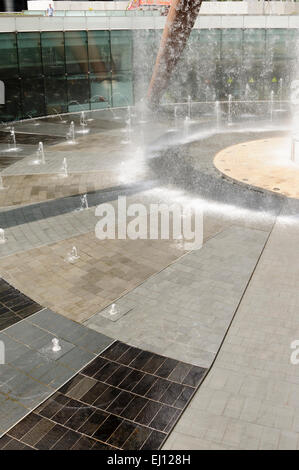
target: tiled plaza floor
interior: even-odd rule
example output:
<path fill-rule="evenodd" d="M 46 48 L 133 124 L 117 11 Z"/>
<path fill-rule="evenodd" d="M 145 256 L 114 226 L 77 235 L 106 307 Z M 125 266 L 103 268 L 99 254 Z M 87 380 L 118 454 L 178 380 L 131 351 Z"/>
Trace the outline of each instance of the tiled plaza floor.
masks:
<path fill-rule="evenodd" d="M 190 400 L 205 374 L 205 369 L 200 368 L 134 348 L 118 341 L 102 353 L 77 375 L 60 389 L 50 398 L 13 428 L 0 440 L 0 449 L 6 450 L 31 448 L 41 450 L 49 449 L 54 450 L 68 449 L 79 450 L 113 450 L 117 449 L 132 450 L 159 449 Z"/>
<path fill-rule="evenodd" d="M 61 314 L 78 322 L 82 322 L 101 310 L 114 300 L 135 287 L 153 274 L 162 269 L 182 255 L 182 251 L 167 241 L 131 240 L 108 240 L 100 241 L 95 238 L 94 231 L 85 235 L 67 239 L 56 244 L 31 250 L 14 256 L 10 256 L 0 260 L 0 272 L 17 287 L 28 295 L 32 295 L 35 300 Z M 65 258 L 75 244 L 77 248 L 80 259 L 74 263 L 67 262 Z"/>
<path fill-rule="evenodd" d="M 139 145 L 143 140 L 142 126 L 136 127 L 137 143 L 131 146 L 120 141 L 127 136 L 116 122 L 112 125 L 99 119 L 91 124 L 91 133 L 85 138 L 78 137 L 76 146 L 68 145 L 64 140 L 69 123 L 62 126 L 49 120 L 35 127 L 33 122 L 16 124 L 16 131 L 34 132 L 33 138 L 16 136 L 23 149 L 10 167 L 8 154 L 2 153 L 0 165 L 8 166 L 3 173 L 4 190 L 0 191 L 0 227 L 5 228 L 6 242 L 0 246 L 0 273 L 13 287 L 1 282 L 0 299 L 4 331 L 0 335 L 0 341 L 5 341 L 7 360 L 0 375 L 0 445 L 4 449 L 141 449 L 236 448 L 296 448 L 298 444 L 298 372 L 289 362 L 289 344 L 296 337 L 298 302 L 298 236 L 296 229 L 277 224 L 268 241 L 274 220 L 284 205 L 286 218 L 297 211 L 276 194 L 250 190 L 246 185 L 233 184 L 213 167 L 213 157 L 221 148 L 257 137 L 250 133 L 237 135 L 230 132 L 218 138 L 212 137 L 185 145 L 180 153 L 171 152 L 162 158 L 156 140 L 150 148 L 151 159 L 145 163 Z M 161 184 L 161 202 L 181 199 L 169 189 L 174 185 L 207 200 L 216 193 L 219 199 L 211 202 L 211 210 L 204 218 L 204 248 L 186 255 L 179 242 L 141 240 L 96 240 L 94 230 L 97 220 L 93 209 L 100 202 L 115 201 L 123 184 L 131 186 L 127 203 L 157 202 L 148 189 Z M 115 323 L 101 316 L 102 309 L 114 302 L 127 313 Z M 45 145 L 46 165 L 32 165 L 38 141 L 48 134 L 50 145 Z M 89 192 L 90 210 L 77 211 L 80 201 L 78 193 Z M 50 348 L 53 337 L 60 338 L 63 352 L 54 358 Z M 75 244 L 81 257 L 73 265 L 64 259 Z M 63 158 L 67 158 L 70 177 L 58 179 Z M 175 133 L 167 133 L 163 144 L 175 146 Z M 156 122 L 154 132 L 158 140 L 165 130 Z M 205 374 L 205 379 L 198 392 L 193 394 Z M 79 114 L 74 119 L 78 128 Z M 107 349 L 115 339 L 120 340 Z"/>
<path fill-rule="evenodd" d="M 207 241 L 202 248 L 186 254 L 158 273 L 151 277 L 117 301 L 116 305 L 118 310 L 130 311 L 116 322 L 102 316 L 101 311 L 85 322 L 90 328 L 139 347 L 145 347 L 149 350 L 204 367 L 210 367 L 220 346 L 267 239 L 268 232 L 233 226 Z"/>
<path fill-rule="evenodd" d="M 298 239 L 299 235 L 298 222 L 281 218 L 277 221 L 230 329 L 213 367 L 165 445 L 164 449 L 247 449 L 276 450 L 299 449 L 299 366 L 291 363 L 291 343 L 299 338 L 298 310 L 299 306 L 298 283 L 299 274 L 298 251 Z"/>
<path fill-rule="evenodd" d="M 68 196 L 82 194 L 114 186 L 119 183 L 119 179 L 114 175 L 107 172 L 98 172 L 94 171 L 84 173 L 70 174 L 67 179 L 63 178 L 57 171 L 57 175 L 49 175 L 45 174 L 39 175 L 29 175 L 3 176 L 3 185 L 8 189 L 0 191 L 0 207 L 31 204 L 52 199 L 62 198 Z"/>

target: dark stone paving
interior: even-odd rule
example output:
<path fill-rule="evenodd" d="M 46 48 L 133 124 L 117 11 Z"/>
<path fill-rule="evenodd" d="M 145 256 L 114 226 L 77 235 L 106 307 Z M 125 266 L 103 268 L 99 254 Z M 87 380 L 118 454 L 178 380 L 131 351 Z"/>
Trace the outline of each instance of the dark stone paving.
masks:
<path fill-rule="evenodd" d="M 205 369 L 135 348 L 117 341 L 94 360 L 33 412 L 28 415 L 0 439 L 0 449 L 7 450 L 21 449 L 54 450 L 89 450 L 113 450 L 117 449 L 132 450 L 154 450 L 160 448 L 191 399 L 206 373 Z"/>
<path fill-rule="evenodd" d="M 6 210 L 0 213 L 0 227 L 4 229 L 37 221 L 69 213 L 77 210 L 80 206 L 80 195 L 74 195 L 76 196 L 71 196 L 43 202 L 23 207 L 10 210 Z M 145 181 L 130 185 L 126 185 L 94 191 L 88 193 L 88 203 L 89 207 L 95 207 L 99 204 L 115 200 L 120 196 L 129 196 L 156 186 L 155 181 Z"/>
<path fill-rule="evenodd" d="M 0 278 L 0 331 L 20 321 L 41 310 L 43 307 L 26 296 L 12 286 L 4 280 Z"/>

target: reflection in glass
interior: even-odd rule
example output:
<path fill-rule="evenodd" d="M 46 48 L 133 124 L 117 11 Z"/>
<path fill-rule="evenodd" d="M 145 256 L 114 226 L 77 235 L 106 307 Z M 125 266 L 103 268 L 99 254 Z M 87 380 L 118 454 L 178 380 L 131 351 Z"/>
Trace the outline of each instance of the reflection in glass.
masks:
<path fill-rule="evenodd" d="M 18 33 L 17 38 L 19 61 L 20 75 L 23 77 L 40 76 L 42 73 L 40 34 L 39 32 L 29 32 L 25 33 Z"/>
<path fill-rule="evenodd" d="M 1 33 L 0 36 L 1 63 L 0 66 L 0 78 L 2 79 L 11 77 L 12 78 L 18 76 L 18 60 L 16 42 L 16 33 Z"/>
<path fill-rule="evenodd" d="M 63 74 L 63 76 L 53 77 L 45 77 L 45 92 L 46 110 L 46 114 L 58 114 L 67 112 L 68 109 L 67 104 L 67 98 L 66 79 Z"/>
<path fill-rule="evenodd" d="M 90 101 L 91 109 L 99 109 L 106 108 L 111 106 L 111 74 L 90 74 Z"/>
<path fill-rule="evenodd" d="M 45 100 L 44 91 L 44 83 L 42 78 L 24 78 L 22 81 L 22 93 L 23 113 L 24 117 L 31 117 L 40 116 L 45 114 L 45 105 L 44 98 Z"/>
<path fill-rule="evenodd" d="M 23 115 L 22 114 L 21 99 L 20 80 L 16 79 L 4 79 L 3 81 L 5 85 L 5 104 L 0 106 L 0 121 L 11 121 L 21 119 Z"/>
<path fill-rule="evenodd" d="M 46 76 L 51 75 L 61 75 L 65 73 L 64 47 L 64 39 L 63 32 L 42 32 L 41 34 L 42 56 L 44 73 Z"/>
<path fill-rule="evenodd" d="M 112 31 L 110 32 L 111 36 L 111 68 L 112 72 L 117 71 L 132 71 L 132 31 L 124 30 L 126 31 Z"/>
<path fill-rule="evenodd" d="M 133 104 L 133 84 L 132 77 L 130 73 L 118 73 L 116 74 L 112 74 L 112 106 L 115 107 L 128 106 Z"/>
<path fill-rule="evenodd" d="M 102 74 L 108 72 L 110 72 L 111 68 L 110 61 L 110 36 L 108 31 L 88 31 L 88 51 L 90 72 L 96 74 Z"/>
<path fill-rule="evenodd" d="M 89 86 L 88 75 L 85 75 L 68 75 L 67 79 L 68 101 L 68 111 L 71 112 L 80 111 L 89 109 Z"/>
<path fill-rule="evenodd" d="M 65 43 L 66 65 L 66 70 L 68 74 L 87 74 L 89 70 L 88 65 L 88 58 L 87 35 L 86 31 L 69 31 L 65 33 Z"/>
<path fill-rule="evenodd" d="M 161 30 L 118 30 L 108 31 L 98 30 L 96 31 L 54 31 L 44 32 L 0 33 L 1 60 L 0 67 L 0 77 L 6 84 L 6 104 L 0 106 L 1 120 L 12 120 L 24 117 L 62 112 L 104 108 L 110 106 L 128 106 L 141 99 L 146 95 L 161 37 Z M 227 100 L 229 93 L 235 99 L 268 100 L 272 90 L 276 99 L 288 99 L 291 80 L 296 79 L 296 71 L 298 67 L 296 54 L 299 44 L 299 36 L 296 29 L 213 29 L 193 30 L 185 50 L 170 81 L 170 85 L 164 96 L 166 102 L 186 102 L 188 95 L 195 101 Z"/>

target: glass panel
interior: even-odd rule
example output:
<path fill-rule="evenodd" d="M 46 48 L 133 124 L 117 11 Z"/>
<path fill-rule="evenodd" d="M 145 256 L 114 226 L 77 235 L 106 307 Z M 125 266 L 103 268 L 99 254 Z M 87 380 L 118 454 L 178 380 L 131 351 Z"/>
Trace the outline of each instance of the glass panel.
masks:
<path fill-rule="evenodd" d="M 56 75 L 65 73 L 65 64 L 64 39 L 63 32 L 42 32 L 41 34 L 42 56 L 44 72 L 45 75 Z"/>
<path fill-rule="evenodd" d="M 242 57 L 243 32 L 242 30 L 238 29 L 222 29 L 221 50 L 221 56 L 224 58 L 228 58 L 233 59 L 240 62 Z"/>
<path fill-rule="evenodd" d="M 46 112 L 48 114 L 57 114 L 63 113 L 68 111 L 67 103 L 66 80 L 65 75 L 58 77 L 45 77 L 45 90 Z"/>
<path fill-rule="evenodd" d="M 253 59 L 264 59 L 265 54 L 266 40 L 266 31 L 263 29 L 248 29 L 244 31 L 244 43 L 243 41 L 244 49 L 244 61 L 250 62 Z"/>
<path fill-rule="evenodd" d="M 177 87 L 175 101 L 187 101 L 188 96 L 192 96 L 192 100 L 196 100 L 199 92 L 197 76 L 198 63 L 199 59 L 198 46 L 199 39 L 198 38 L 198 31 L 192 31 L 188 41 L 174 72 L 171 78 L 171 83 L 176 83 L 175 87 Z M 168 92 L 168 96 L 164 96 L 166 101 L 173 101 L 171 97 L 173 93 L 172 89 L 174 85 L 170 85 Z M 175 75 L 177 75 L 177 81 Z"/>
<path fill-rule="evenodd" d="M 243 59 L 242 76 L 240 92 L 240 98 L 247 101 L 264 99 L 264 77 L 266 68 L 265 63 L 266 32 L 264 29 L 263 29 L 250 29 L 244 30 L 243 55 Z"/>
<path fill-rule="evenodd" d="M 67 78 L 68 103 L 68 112 L 80 111 L 89 109 L 89 83 L 87 75 L 72 75 L 74 76 L 69 75 Z"/>
<path fill-rule="evenodd" d="M 236 61 L 226 59 L 222 59 L 218 65 L 217 74 L 217 98 L 223 100 L 228 99 L 228 95 L 232 95 L 234 99 L 238 99 L 240 97 L 241 75 L 241 69 L 240 64 Z"/>
<path fill-rule="evenodd" d="M 121 106 L 125 106 L 132 105 L 134 101 L 133 98 L 133 84 L 132 75 L 128 73 L 121 73 L 117 74 L 112 74 L 112 103 L 114 107 Z"/>
<path fill-rule="evenodd" d="M 10 121 L 20 119 L 22 118 L 21 97 L 20 84 L 20 80 L 16 79 L 4 79 L 3 81 L 5 85 L 5 104 L 0 106 L 0 121 Z"/>
<path fill-rule="evenodd" d="M 111 68 L 113 72 L 124 71 L 132 71 L 132 31 L 111 31 L 111 62 L 112 60 Z"/>
<path fill-rule="evenodd" d="M 110 72 L 111 68 L 110 61 L 110 37 L 108 31 L 88 31 L 88 50 L 90 69 L 90 73 L 101 74 Z"/>
<path fill-rule="evenodd" d="M 217 29 L 210 30 L 202 30 L 198 31 L 199 37 L 199 44 L 198 53 L 202 59 L 204 57 L 211 61 L 221 58 L 220 57 L 221 35 L 221 30 Z"/>
<path fill-rule="evenodd" d="M 90 101 L 91 105 L 91 109 L 100 109 L 110 107 L 112 102 L 111 93 L 111 74 L 101 74 L 95 75 L 91 74 L 90 77 L 90 94 L 91 96 Z"/>
<path fill-rule="evenodd" d="M 34 76 L 38 76 L 42 74 L 41 50 L 40 43 L 40 33 L 36 32 L 37 33 L 18 33 L 17 36 L 18 50 L 19 56 L 20 72 L 21 76 L 25 77 Z"/>
<path fill-rule="evenodd" d="M 72 32 L 65 32 L 65 40 L 66 62 L 66 70 L 68 74 L 88 74 L 88 59 L 87 36 L 87 31 L 74 31 Z"/>
<path fill-rule="evenodd" d="M 18 77 L 18 59 L 17 52 L 16 33 L 1 33 L 0 36 L 1 63 L 0 66 L 0 76 L 2 80 L 7 77 Z"/>
<path fill-rule="evenodd" d="M 43 79 L 39 78 L 26 78 L 22 80 L 22 86 L 23 110 L 23 114 L 24 118 L 29 117 L 41 116 L 45 114 L 44 89 L 44 84 Z"/>
<path fill-rule="evenodd" d="M 253 58 L 250 62 L 247 58 L 243 65 L 241 85 L 240 92 L 240 99 L 249 100 L 255 100 L 264 99 L 264 81 L 263 79 L 265 71 L 265 64 L 264 59 L 255 59 Z"/>
<path fill-rule="evenodd" d="M 292 78 L 296 76 L 296 63 L 298 42 L 297 37 L 296 30 L 279 29 L 275 30 L 267 30 L 266 69 L 267 71 L 265 75 L 265 84 L 267 96 L 274 90 L 275 99 L 288 98 L 288 93 L 285 86 L 289 87 Z"/>

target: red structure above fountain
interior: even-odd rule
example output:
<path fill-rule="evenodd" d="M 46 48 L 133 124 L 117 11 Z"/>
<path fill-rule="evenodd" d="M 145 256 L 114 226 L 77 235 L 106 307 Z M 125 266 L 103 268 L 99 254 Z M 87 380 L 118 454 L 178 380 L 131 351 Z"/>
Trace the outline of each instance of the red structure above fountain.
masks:
<path fill-rule="evenodd" d="M 146 7 L 154 7 L 152 8 L 161 7 L 170 7 L 171 3 L 171 0 L 131 0 L 129 5 L 127 9 L 132 10 L 141 8 Z"/>
<path fill-rule="evenodd" d="M 152 77 L 148 91 L 148 100 L 150 105 L 154 105 L 158 104 L 164 91 L 166 88 L 171 75 L 179 59 L 188 39 L 199 12 L 202 0 L 173 0 L 168 14 L 166 24 L 163 33 Z"/>

